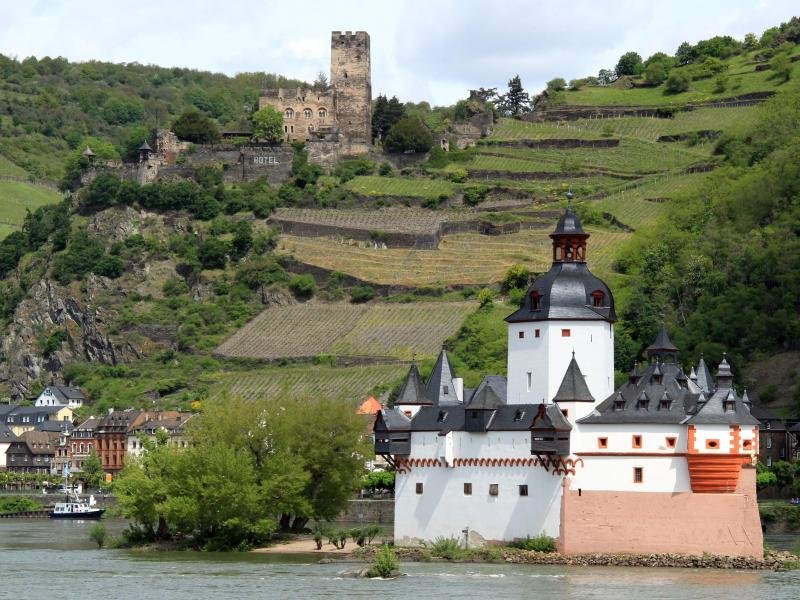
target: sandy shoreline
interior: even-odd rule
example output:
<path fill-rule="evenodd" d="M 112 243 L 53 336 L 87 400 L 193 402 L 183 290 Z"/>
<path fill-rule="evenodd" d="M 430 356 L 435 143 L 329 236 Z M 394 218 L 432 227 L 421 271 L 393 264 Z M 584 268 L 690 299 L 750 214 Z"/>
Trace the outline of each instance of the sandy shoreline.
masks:
<path fill-rule="evenodd" d="M 294 554 L 318 554 L 322 559 L 326 556 L 333 555 L 345 556 L 349 555 L 353 548 L 357 547 L 354 542 L 349 541 L 344 549 L 339 549 L 330 544 L 325 540 L 323 544 L 322 550 L 317 550 L 315 540 L 310 536 L 303 536 L 293 540 L 282 541 L 272 545 L 252 550 L 252 552 L 257 553 Z"/>

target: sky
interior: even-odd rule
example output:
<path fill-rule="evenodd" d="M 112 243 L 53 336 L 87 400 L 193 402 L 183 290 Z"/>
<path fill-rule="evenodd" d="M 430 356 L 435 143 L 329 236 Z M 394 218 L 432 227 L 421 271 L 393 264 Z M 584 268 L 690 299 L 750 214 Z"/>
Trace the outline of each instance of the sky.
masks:
<path fill-rule="evenodd" d="M 634 49 L 645 58 L 657 50 L 672 53 L 682 41 L 694 42 L 716 35 L 730 35 L 740 39 L 748 32 L 759 33 L 800 13 L 797 0 L 684 0 L 638 1 L 574 0 L 568 2 L 507 0 L 305 0 L 301 2 L 261 0 L 0 0 L 0 53 L 17 57 L 63 56 L 73 61 L 99 60 L 197 68 L 232 75 L 238 72 L 265 71 L 313 82 L 319 71 L 329 72 L 330 31 L 366 30 L 371 36 L 373 94 L 397 95 L 401 100 L 446 105 L 467 96 L 469 88 L 498 87 L 502 92 L 510 78 L 519 73 L 526 90 L 536 94 L 552 77 L 571 79 L 594 74 L 601 68 L 612 68 L 621 54 Z"/>

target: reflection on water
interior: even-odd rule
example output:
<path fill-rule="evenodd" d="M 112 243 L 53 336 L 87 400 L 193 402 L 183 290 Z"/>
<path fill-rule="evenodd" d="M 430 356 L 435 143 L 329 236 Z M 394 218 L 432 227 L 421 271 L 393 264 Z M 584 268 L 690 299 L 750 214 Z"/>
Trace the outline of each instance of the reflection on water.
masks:
<path fill-rule="evenodd" d="M 395 581 L 359 580 L 338 577 L 338 571 L 356 565 L 316 564 L 317 556 L 230 553 L 168 552 L 160 553 L 97 549 L 87 538 L 92 522 L 35 520 L 1 520 L 0 531 L 0 598 L 67 598 L 174 599 L 267 597 L 272 598 L 408 598 L 459 597 L 530 598 L 546 595 L 555 598 L 632 600 L 647 599 L 692 599 L 729 600 L 734 597 L 767 597 L 771 600 L 796 599 L 800 588 L 800 573 L 743 572 L 679 569 L 612 568 L 438 563 L 404 564 L 401 569 L 409 575 Z M 119 534 L 125 522 L 110 520 L 105 522 L 110 533 Z"/>

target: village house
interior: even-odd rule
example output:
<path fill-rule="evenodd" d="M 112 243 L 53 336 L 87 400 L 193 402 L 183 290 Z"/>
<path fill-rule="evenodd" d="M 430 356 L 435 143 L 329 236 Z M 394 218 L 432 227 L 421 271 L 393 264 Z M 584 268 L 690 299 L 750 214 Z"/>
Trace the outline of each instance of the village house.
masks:
<path fill-rule="evenodd" d="M 67 422 L 71 423 L 73 418 L 73 410 L 67 406 L 29 406 L 11 405 L 8 407 L 4 407 L 4 412 L 0 414 L 0 421 L 4 422 L 16 435 L 22 435 L 24 432 L 38 430 L 47 421 Z"/>
<path fill-rule="evenodd" d="M 688 376 L 679 363 L 679 353 L 663 327 L 647 350 L 647 365 L 636 365 L 623 386 L 614 390 L 614 299 L 608 286 L 591 272 L 586 264 L 589 237 L 570 205 L 552 233 L 553 261 L 550 270 L 530 284 L 521 307 L 506 318 L 508 346 L 507 376 L 487 375 L 475 389 L 465 388 L 442 351 L 427 383 L 413 364 L 392 408 L 382 410 L 375 422 L 375 451 L 396 466 L 395 541 L 409 545 L 441 537 L 456 537 L 473 546 L 546 534 L 556 539 L 560 551 L 567 554 L 599 552 L 646 553 L 668 552 L 762 557 L 763 544 L 755 490 L 755 465 L 759 439 L 758 420 L 750 414 L 750 402 L 735 391 L 730 364 L 723 358 L 713 379 L 703 360 Z"/>
<path fill-rule="evenodd" d="M 48 407 L 53 406 L 64 407 L 68 407 L 73 410 L 82 407 L 86 399 L 80 388 L 69 386 L 48 385 L 37 398 L 34 405 L 37 407 Z"/>
<path fill-rule="evenodd" d="M 95 446 L 95 431 L 100 420 L 93 416 L 87 419 L 75 427 L 72 433 L 70 444 L 70 448 L 72 459 L 71 468 L 78 472 L 82 470 L 83 464 L 93 450 L 97 454 Z"/>
<path fill-rule="evenodd" d="M 95 447 L 105 472 L 110 478 L 115 476 L 123 469 L 127 445 L 127 438 L 130 431 L 142 424 L 148 419 L 148 414 L 144 411 L 132 409 L 118 410 L 111 409 L 108 415 L 99 420 L 95 429 Z"/>
<path fill-rule="evenodd" d="M 34 431 L 26 431 L 15 440 L 11 441 L 6 453 L 7 470 L 13 472 L 50 474 L 56 453 L 57 437 L 50 433 Z"/>
<path fill-rule="evenodd" d="M 0 471 L 6 470 L 7 466 L 6 462 L 7 458 L 6 453 L 11 443 L 12 442 L 17 440 L 17 436 L 8 427 L 3 421 L 0 421 Z"/>
<path fill-rule="evenodd" d="M 145 450 L 144 439 L 156 443 L 158 431 L 164 431 L 169 435 L 168 445 L 180 448 L 185 448 L 189 445 L 186 435 L 186 424 L 196 413 L 189 413 L 173 411 L 164 411 L 155 415 L 154 417 L 129 431 L 127 438 L 127 454 L 131 456 L 140 456 Z"/>

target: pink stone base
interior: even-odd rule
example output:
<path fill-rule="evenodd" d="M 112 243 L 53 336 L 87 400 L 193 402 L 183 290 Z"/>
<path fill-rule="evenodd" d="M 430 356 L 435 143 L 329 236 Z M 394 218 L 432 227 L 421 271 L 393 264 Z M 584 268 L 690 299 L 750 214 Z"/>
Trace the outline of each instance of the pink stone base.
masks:
<path fill-rule="evenodd" d="M 756 497 L 755 468 L 745 467 L 742 471 L 736 492 L 728 494 L 668 493 L 594 491 L 572 491 L 568 489 L 569 482 L 565 481 L 561 512 L 561 528 L 558 549 L 563 554 L 610 553 L 647 554 L 652 553 L 679 553 L 695 555 L 706 553 L 723 556 L 763 557 L 763 539 Z"/>

